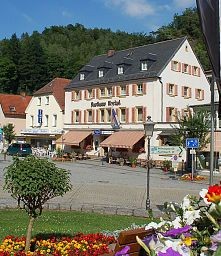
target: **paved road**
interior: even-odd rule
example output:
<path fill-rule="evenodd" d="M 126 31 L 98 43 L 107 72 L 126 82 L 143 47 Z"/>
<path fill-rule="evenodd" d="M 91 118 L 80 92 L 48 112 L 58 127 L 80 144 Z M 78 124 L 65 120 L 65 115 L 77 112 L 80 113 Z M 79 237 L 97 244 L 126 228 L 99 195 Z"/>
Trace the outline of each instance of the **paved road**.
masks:
<path fill-rule="evenodd" d="M 112 165 L 96 160 L 82 160 L 77 162 L 71 162 L 55 163 L 60 167 L 70 170 L 71 174 L 71 180 L 73 187 L 72 191 L 68 192 L 64 197 L 58 197 L 51 200 L 45 207 L 52 209 L 63 209 L 89 211 L 116 214 L 137 215 L 146 216 L 145 208 L 146 194 L 146 169 L 138 167 L 134 169 L 130 167 Z M 199 182 L 188 182 L 175 179 L 173 175 L 163 173 L 162 170 L 152 168 L 150 176 L 150 193 L 151 207 L 157 213 L 165 201 L 173 201 L 180 202 L 187 193 L 197 196 L 200 190 L 207 187 L 209 182 L 209 178 L 207 173 L 207 180 Z M 15 207 L 16 203 L 7 192 L 3 191 L 2 187 L 4 180 L 3 175 L 5 167 L 13 162 L 9 156 L 5 162 L 0 157 L 0 208 L 9 207 Z M 221 175 L 217 173 L 214 177 L 214 183 L 219 182 Z"/>

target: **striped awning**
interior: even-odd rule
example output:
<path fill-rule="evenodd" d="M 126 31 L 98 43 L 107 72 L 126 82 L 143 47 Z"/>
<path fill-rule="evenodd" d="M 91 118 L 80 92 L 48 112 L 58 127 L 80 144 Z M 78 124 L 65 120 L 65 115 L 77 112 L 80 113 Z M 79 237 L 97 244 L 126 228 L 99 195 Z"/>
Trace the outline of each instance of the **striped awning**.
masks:
<path fill-rule="evenodd" d="M 110 136 L 102 142 L 100 144 L 101 147 L 108 147 L 119 148 L 123 148 L 132 149 L 135 144 L 144 137 L 144 131 L 119 131 L 117 132 L 116 132 Z"/>
<path fill-rule="evenodd" d="M 61 137 L 55 142 L 58 143 L 63 143 L 65 145 L 70 145 L 79 146 L 82 141 L 90 135 L 93 133 L 90 131 L 69 131 Z"/>

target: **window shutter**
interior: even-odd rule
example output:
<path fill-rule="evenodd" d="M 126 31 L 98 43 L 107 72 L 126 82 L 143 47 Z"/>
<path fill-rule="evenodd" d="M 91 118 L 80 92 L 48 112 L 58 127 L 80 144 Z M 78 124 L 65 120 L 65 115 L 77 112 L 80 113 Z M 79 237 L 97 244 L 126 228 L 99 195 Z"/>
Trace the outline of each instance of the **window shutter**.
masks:
<path fill-rule="evenodd" d="M 79 110 L 79 123 L 82 123 L 81 117 L 82 119 L 82 111 Z"/>
<path fill-rule="evenodd" d="M 172 120 L 177 121 L 178 121 L 178 109 L 176 108 L 174 108 L 174 117 L 173 115 L 174 119 Z"/>
<path fill-rule="evenodd" d="M 185 70 L 185 65 L 186 64 L 182 63 L 182 70 L 183 74 Z"/>
<path fill-rule="evenodd" d="M 198 75 L 200 78 L 200 68 L 198 68 Z"/>
<path fill-rule="evenodd" d="M 132 123 L 135 123 L 136 119 L 136 107 L 132 108 Z"/>
<path fill-rule="evenodd" d="M 82 89 L 79 93 L 80 95 L 79 99 L 82 100 L 82 96 L 84 95 L 82 95 L 83 93 Z"/>
<path fill-rule="evenodd" d="M 75 91 L 72 91 L 71 94 L 71 100 L 73 101 L 75 97 Z"/>
<path fill-rule="evenodd" d="M 184 97 L 184 86 L 182 86 L 182 91 L 181 94 L 182 92 L 182 97 Z"/>
<path fill-rule="evenodd" d="M 178 70 L 180 73 L 181 69 L 181 63 L 179 61 L 178 66 L 179 70 Z"/>
<path fill-rule="evenodd" d="M 169 83 L 167 83 L 166 86 L 166 94 L 169 95 Z"/>
<path fill-rule="evenodd" d="M 100 121 L 100 116 L 99 115 L 100 113 L 98 112 L 100 112 L 97 108 L 96 113 L 96 123 L 99 123 Z"/>
<path fill-rule="evenodd" d="M 147 95 L 147 84 L 145 83 L 143 83 L 142 87 L 144 96 L 146 93 Z"/>
<path fill-rule="evenodd" d="M 87 110 L 84 110 L 84 123 L 87 123 Z"/>
<path fill-rule="evenodd" d="M 115 86 L 112 86 L 112 96 L 115 97 Z"/>
<path fill-rule="evenodd" d="M 88 99 L 88 91 L 86 90 L 84 90 L 84 99 Z"/>
<path fill-rule="evenodd" d="M 204 90 L 202 90 L 202 100 L 204 100 Z"/>
<path fill-rule="evenodd" d="M 170 107 L 166 107 L 166 122 L 170 122 L 171 120 L 170 111 Z"/>
<path fill-rule="evenodd" d="M 174 92 L 175 96 L 178 96 L 178 85 L 175 84 L 174 86 L 175 88 L 175 94 Z"/>
<path fill-rule="evenodd" d="M 126 119 L 126 123 L 129 123 L 129 108 L 126 108 L 125 111 Z"/>
<path fill-rule="evenodd" d="M 117 97 L 121 95 L 121 87 L 120 86 L 116 86 L 116 95 Z"/>
<path fill-rule="evenodd" d="M 192 66 L 192 75 L 194 75 L 194 66 Z"/>
<path fill-rule="evenodd" d="M 188 65 L 188 72 L 191 76 L 191 65 Z"/>
<path fill-rule="evenodd" d="M 143 122 L 145 122 L 147 117 L 147 107 L 143 107 Z"/>
<path fill-rule="evenodd" d="M 198 99 L 199 95 L 198 97 L 198 89 L 195 88 L 195 99 Z"/>
<path fill-rule="evenodd" d="M 193 97 L 192 96 L 192 88 L 189 87 L 189 98 Z"/>
<path fill-rule="evenodd" d="M 74 121 L 74 111 L 71 111 L 71 122 L 73 125 Z"/>
<path fill-rule="evenodd" d="M 171 61 L 171 70 L 174 70 L 174 63 L 175 62 Z"/>
<path fill-rule="evenodd" d="M 99 99 L 100 99 L 100 89 L 98 87 L 96 90 L 96 98 Z"/>
<path fill-rule="evenodd" d="M 96 89 L 92 89 L 92 99 L 96 98 L 95 97 Z"/>
<path fill-rule="evenodd" d="M 137 84 L 133 84 L 132 87 L 132 95 L 136 95 Z"/>
<path fill-rule="evenodd" d="M 126 95 L 129 96 L 129 85 L 126 85 Z"/>
<path fill-rule="evenodd" d="M 95 123 L 96 122 L 95 117 L 95 109 L 93 109 L 92 112 L 92 122 Z"/>

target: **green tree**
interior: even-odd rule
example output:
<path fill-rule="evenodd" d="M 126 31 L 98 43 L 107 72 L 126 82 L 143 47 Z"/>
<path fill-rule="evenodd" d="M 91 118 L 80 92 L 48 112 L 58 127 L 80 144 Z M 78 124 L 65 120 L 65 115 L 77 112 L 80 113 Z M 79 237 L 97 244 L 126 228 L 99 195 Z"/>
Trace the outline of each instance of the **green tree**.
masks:
<path fill-rule="evenodd" d="M 14 138 L 15 140 L 15 133 L 14 128 L 15 128 L 13 124 L 11 123 L 8 124 L 3 126 L 3 130 L 4 138 L 9 144 L 11 143 Z"/>
<path fill-rule="evenodd" d="M 6 168 L 4 189 L 11 193 L 11 196 L 18 201 L 18 207 L 24 206 L 23 207 L 27 212 L 29 216 L 29 221 L 27 230 L 25 251 L 30 251 L 30 244 L 33 225 L 36 218 L 41 215 L 43 206 L 48 200 L 58 196 L 62 196 L 71 189 L 70 176 L 70 172 L 66 170 L 56 167 L 56 165 L 47 159 L 40 159 L 33 156 L 29 156 L 24 159 L 14 158 L 13 163 Z"/>
<path fill-rule="evenodd" d="M 210 140 L 209 134 L 210 132 L 210 113 L 202 110 L 196 111 L 198 112 L 192 112 L 189 108 L 188 111 L 188 115 L 181 117 L 178 116 L 178 127 L 174 127 L 175 131 L 175 135 L 171 136 L 171 140 L 172 144 L 179 146 L 184 146 L 186 141 L 186 138 L 198 138 L 199 140 L 199 150 L 203 149 L 209 142 Z"/>

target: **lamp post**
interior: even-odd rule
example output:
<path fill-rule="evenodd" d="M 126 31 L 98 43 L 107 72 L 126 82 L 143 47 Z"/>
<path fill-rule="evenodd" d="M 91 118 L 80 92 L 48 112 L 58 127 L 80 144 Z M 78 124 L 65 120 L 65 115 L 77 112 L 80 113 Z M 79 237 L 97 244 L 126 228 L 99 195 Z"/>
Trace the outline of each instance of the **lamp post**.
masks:
<path fill-rule="evenodd" d="M 150 140 L 153 135 L 154 127 L 155 124 L 154 123 L 151 119 L 151 116 L 149 116 L 148 115 L 147 120 L 144 124 L 145 138 L 147 138 L 148 145 L 147 162 L 147 167 L 146 165 L 147 171 L 147 189 L 146 206 L 146 210 L 150 210 L 150 189 L 149 185 L 150 181 Z"/>

